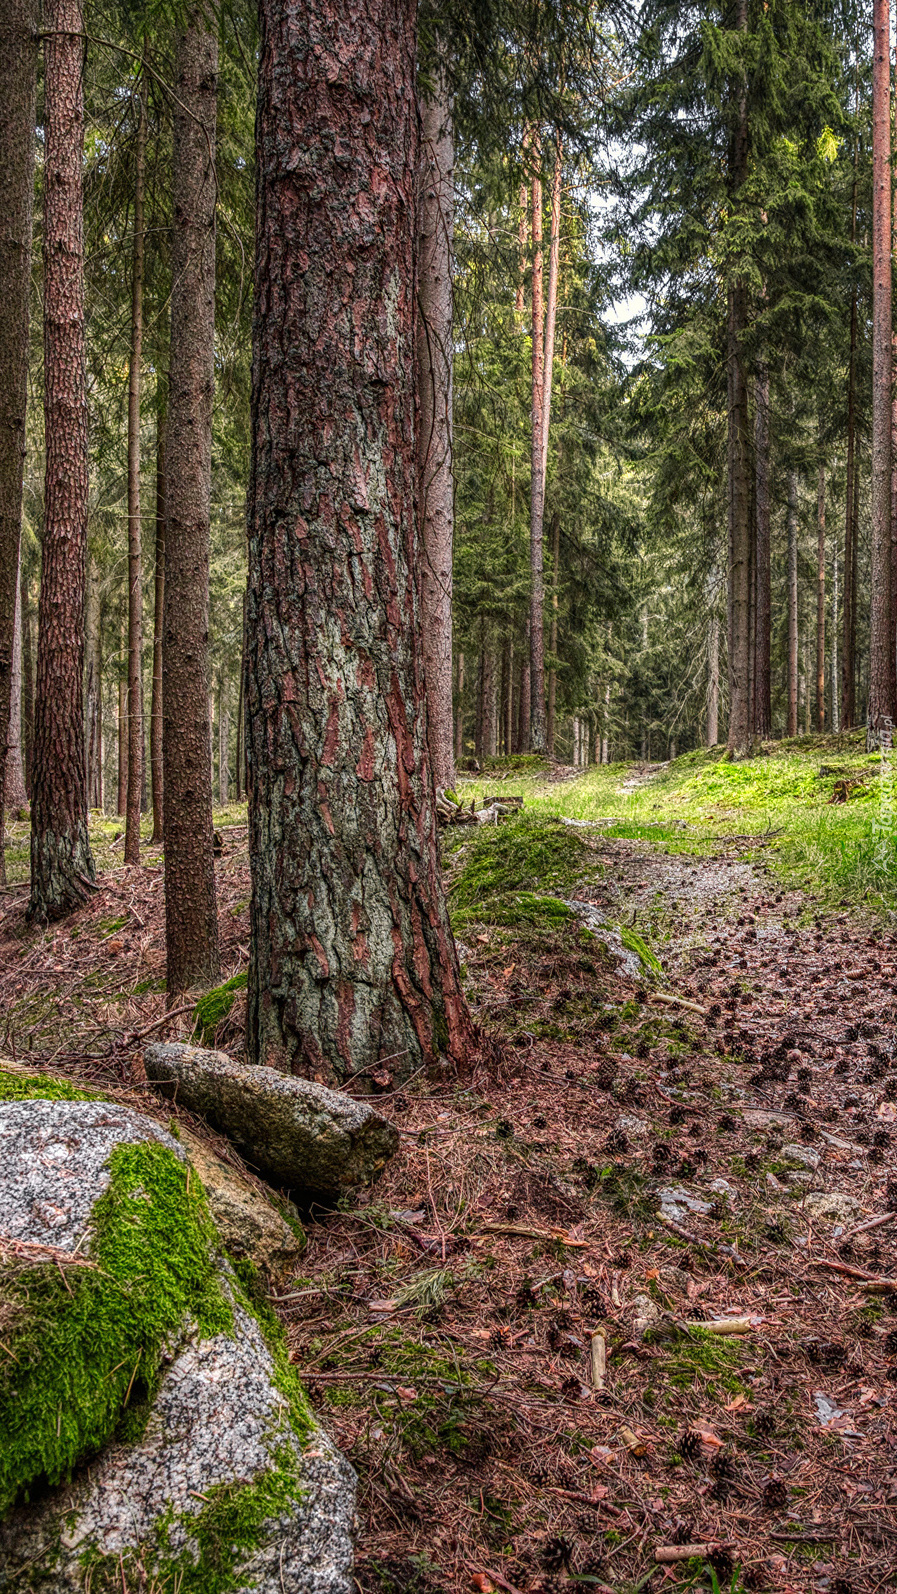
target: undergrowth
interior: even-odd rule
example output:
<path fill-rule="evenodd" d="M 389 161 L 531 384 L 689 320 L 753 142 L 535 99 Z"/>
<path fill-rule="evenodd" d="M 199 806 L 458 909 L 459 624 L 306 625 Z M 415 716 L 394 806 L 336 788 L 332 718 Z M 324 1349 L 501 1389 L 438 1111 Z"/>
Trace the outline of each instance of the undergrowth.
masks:
<path fill-rule="evenodd" d="M 513 927 L 518 925 L 550 930 L 561 928 L 575 915 L 559 893 L 570 891 L 588 868 L 590 850 L 580 834 L 557 820 L 523 815 L 494 826 L 483 826 L 470 840 L 466 831 L 460 846 L 461 864 L 450 880 L 449 895 L 453 927 L 460 930 L 472 922 Z"/>

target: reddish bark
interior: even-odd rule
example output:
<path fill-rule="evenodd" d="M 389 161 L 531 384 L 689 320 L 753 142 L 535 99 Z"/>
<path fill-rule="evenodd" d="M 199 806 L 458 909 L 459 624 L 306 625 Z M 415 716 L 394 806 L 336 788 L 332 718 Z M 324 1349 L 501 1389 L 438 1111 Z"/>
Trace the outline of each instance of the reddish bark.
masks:
<path fill-rule="evenodd" d="M 150 752 L 153 822 L 152 843 L 163 842 L 164 779 L 163 774 L 163 663 L 162 656 L 165 577 L 166 481 L 165 448 L 167 422 L 164 378 L 158 377 L 156 449 L 153 647 L 152 680 L 150 718 Z"/>
<path fill-rule="evenodd" d="M 787 628 L 788 639 L 787 660 L 787 736 L 792 737 L 797 736 L 798 698 L 798 563 L 798 488 L 796 471 L 788 472 L 787 493 Z"/>
<path fill-rule="evenodd" d="M 177 95 L 174 110 L 171 334 L 166 472 L 167 502 L 163 636 L 163 755 L 167 994 L 215 983 L 219 964 L 212 821 L 211 732 L 208 707 L 209 547 L 209 509 L 211 474 L 211 432 L 214 373 L 215 207 L 215 152 L 218 55 L 216 37 L 206 31 L 205 13 L 196 9 L 178 36 Z"/>
<path fill-rule="evenodd" d="M 729 659 L 729 693 L 730 697 L 728 751 L 733 758 L 749 755 L 752 741 L 751 663 L 750 652 L 751 600 L 751 539 L 748 390 L 743 343 L 748 324 L 748 295 L 745 281 L 737 278 L 729 285 L 727 335 L 728 403 Z M 749 118 L 746 80 L 743 76 L 738 85 L 729 169 L 730 194 L 735 205 L 748 175 Z M 748 25 L 747 0 L 736 0 L 736 28 L 746 34 Z"/>
<path fill-rule="evenodd" d="M 852 729 L 856 719 L 855 694 L 856 620 L 855 586 L 856 582 L 856 487 L 858 480 L 856 457 L 855 387 L 857 330 L 857 301 L 854 293 L 851 308 L 849 367 L 848 372 L 848 416 L 845 509 L 845 537 L 842 610 L 843 640 L 841 667 L 841 729 Z"/>
<path fill-rule="evenodd" d="M 2 843 L 4 804 L 16 800 L 18 793 L 5 794 L 8 740 L 12 700 L 16 614 L 21 615 L 21 598 L 18 588 L 28 362 L 29 302 L 33 212 L 38 8 L 34 0 L 6 0 L 0 20 L 0 299 L 0 882 L 6 877 Z"/>
<path fill-rule="evenodd" d="M 542 144 L 536 132 L 532 137 L 533 169 L 531 188 L 532 273 L 531 326 L 532 359 L 530 566 L 531 581 L 529 634 L 530 648 L 530 701 L 529 746 L 533 752 L 542 753 L 546 751 L 546 714 L 545 709 L 543 532 L 545 487 L 544 420 L 544 332 L 542 186 L 539 168 Z"/>
<path fill-rule="evenodd" d="M 50 0 L 46 8 L 45 84 L 44 261 L 45 496 L 32 779 L 31 881 L 30 916 L 44 921 L 59 918 L 79 905 L 94 885 L 94 866 L 88 838 L 83 703 L 84 612 L 88 499 L 87 413 L 84 332 L 82 160 L 84 139 L 82 12 L 81 0 Z"/>
<path fill-rule="evenodd" d="M 890 155 L 890 0 L 873 0 L 873 282 L 872 337 L 873 386 L 872 399 L 872 497 L 869 725 L 873 742 L 895 716 L 894 687 L 894 633 L 892 619 L 891 566 L 891 471 L 892 273 L 891 252 L 892 206 Z"/>
<path fill-rule="evenodd" d="M 824 463 L 820 463 L 818 477 L 817 514 L 817 616 L 816 639 L 816 725 L 820 734 L 825 728 L 825 598 L 826 476 Z"/>
<path fill-rule="evenodd" d="M 399 1073 L 411 1072 L 443 1051 L 460 1058 L 472 1039 L 439 869 L 433 780 L 427 744 L 417 576 L 420 554 L 416 509 L 414 193 L 417 157 L 415 0 L 324 0 L 312 8 L 296 0 L 262 0 L 257 130 L 258 201 L 252 409 L 246 705 L 250 768 L 251 948 L 247 1044 L 252 1061 L 342 1079 L 387 1058 Z"/>

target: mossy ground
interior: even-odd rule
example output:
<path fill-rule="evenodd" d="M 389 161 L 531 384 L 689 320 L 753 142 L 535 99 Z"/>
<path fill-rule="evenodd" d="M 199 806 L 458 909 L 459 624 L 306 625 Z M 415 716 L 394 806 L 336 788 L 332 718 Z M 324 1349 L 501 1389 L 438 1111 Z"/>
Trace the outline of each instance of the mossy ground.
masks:
<path fill-rule="evenodd" d="M 200 999 L 194 1010 L 194 1036 L 198 1044 L 205 1046 L 214 1045 L 218 1029 L 231 1012 L 238 991 L 246 989 L 248 976 L 245 972 L 241 972 L 227 981 L 205 993 Z"/>

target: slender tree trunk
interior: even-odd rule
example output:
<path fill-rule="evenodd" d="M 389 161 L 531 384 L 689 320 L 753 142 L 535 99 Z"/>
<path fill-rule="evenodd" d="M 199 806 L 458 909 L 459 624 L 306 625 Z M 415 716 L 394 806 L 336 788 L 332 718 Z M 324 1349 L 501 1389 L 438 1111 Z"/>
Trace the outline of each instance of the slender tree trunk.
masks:
<path fill-rule="evenodd" d="M 463 701 L 465 686 L 465 653 L 459 650 L 457 666 L 457 702 L 455 755 L 456 763 L 460 762 L 463 755 L 464 711 Z"/>
<path fill-rule="evenodd" d="M 836 733 L 840 732 L 839 673 L 838 640 L 839 570 L 837 532 L 833 536 L 832 559 L 832 598 L 831 621 L 831 714 L 832 730 Z"/>
<path fill-rule="evenodd" d="M 765 363 L 759 366 L 755 386 L 755 583 L 756 598 L 754 696 L 755 732 L 761 740 L 771 736 L 771 504 L 770 481 L 770 391 L 768 370 Z"/>
<path fill-rule="evenodd" d="M 49 0 L 45 10 L 44 341 L 46 469 L 33 763 L 30 916 L 42 920 L 58 919 L 82 903 L 96 880 L 87 827 L 83 702 L 84 607 L 88 500 L 87 414 L 84 332 L 82 161 L 84 138 L 82 0 Z"/>
<path fill-rule="evenodd" d="M 892 270 L 891 253 L 892 200 L 890 158 L 890 0 L 873 0 L 873 294 L 872 329 L 873 388 L 872 399 L 872 513 L 869 726 L 871 742 L 876 745 L 886 724 L 895 718 L 894 685 L 894 633 L 892 620 L 890 507 L 891 483 Z"/>
<path fill-rule="evenodd" d="M 742 342 L 748 325 L 748 298 L 746 282 L 736 279 L 729 285 L 727 347 L 728 383 L 728 478 L 729 602 L 728 607 L 730 712 L 729 717 L 728 750 L 731 757 L 743 757 L 750 752 L 752 736 L 750 684 L 750 567 L 751 537 L 748 422 L 749 418 L 748 391 Z M 729 173 L 730 194 L 736 206 L 748 172 L 749 120 L 746 76 L 742 75 L 738 84 Z M 736 0 L 736 28 L 746 34 L 748 26 L 748 0 Z"/>
<path fill-rule="evenodd" d="M 527 618 L 525 633 L 525 645 L 524 654 L 521 660 L 520 679 L 520 692 L 518 708 L 518 751 L 524 753 L 530 750 L 531 677 L 531 665 L 530 622 Z"/>
<path fill-rule="evenodd" d="M 27 582 L 23 566 L 20 585 L 22 632 L 23 697 L 22 702 L 22 732 L 25 778 L 26 789 L 30 797 L 33 743 L 35 683 L 35 651 L 33 635 L 33 618 Z"/>
<path fill-rule="evenodd" d="M 530 623 L 530 713 L 529 735 L 531 751 L 544 754 L 546 747 L 544 652 L 543 528 L 545 487 L 544 424 L 544 343 L 542 216 L 541 147 L 538 133 L 534 133 L 532 141 L 534 162 L 531 190 L 531 222 L 533 253 L 532 272 L 532 357 L 530 558 L 531 580 Z"/>
<path fill-rule="evenodd" d="M 856 294 L 854 294 L 851 307 L 850 346 L 848 377 L 848 423 L 845 510 L 845 544 L 843 598 L 843 639 L 841 691 L 841 725 L 846 730 L 852 728 L 856 720 L 855 695 L 855 604 L 854 591 L 856 528 L 855 504 L 858 475 L 856 464 L 855 379 L 858 312 Z"/>
<path fill-rule="evenodd" d="M 5 857 L 3 849 L 4 807 L 16 800 L 12 791 L 5 791 L 11 716 L 14 633 L 20 565 L 20 544 L 29 339 L 29 301 L 33 215 L 38 7 L 36 0 L 6 0 L 0 18 L 0 292 L 0 882 L 5 881 Z"/>
<path fill-rule="evenodd" d="M 487 644 L 483 656 L 483 721 L 482 738 L 483 754 L 487 757 L 495 757 L 497 752 L 497 685 L 494 648 Z"/>
<path fill-rule="evenodd" d="M 88 561 L 88 569 L 85 611 L 85 674 L 84 693 L 85 715 L 85 742 L 87 777 L 87 802 L 90 809 L 102 809 L 103 801 L 102 756 L 102 671 L 101 632 L 102 612 L 99 569 L 91 556 Z"/>
<path fill-rule="evenodd" d="M 719 735 L 719 618 L 715 612 L 710 615 L 708 626 L 708 679 L 707 702 L 707 728 L 706 733 L 707 745 L 712 748 L 718 744 Z"/>
<path fill-rule="evenodd" d="M 559 286 L 561 206 L 562 192 L 562 143 L 559 131 L 555 138 L 555 157 L 551 189 L 548 291 L 545 312 L 545 334 L 543 376 L 542 433 L 542 476 L 544 497 L 547 468 L 553 381 L 554 357 Z"/>
<path fill-rule="evenodd" d="M 515 674 L 515 653 L 513 641 L 513 637 L 509 637 L 506 646 L 506 670 L 505 697 L 502 712 L 504 727 L 504 738 L 506 754 L 511 755 L 514 750 L 514 696 Z"/>
<path fill-rule="evenodd" d="M 21 584 L 17 578 L 14 603 L 14 628 L 12 656 L 9 725 L 5 771 L 5 800 L 8 810 L 21 809 L 28 803 L 22 754 L 22 692 L 23 658 L 22 593 Z"/>
<path fill-rule="evenodd" d="M 788 472 L 787 493 L 787 605 L 788 653 L 787 736 L 792 737 L 797 735 L 798 719 L 798 485 L 796 472 L 792 470 Z"/>
<path fill-rule="evenodd" d="M 160 372 L 157 383 L 154 582 L 153 645 L 150 721 L 150 757 L 152 785 L 153 828 L 150 844 L 159 845 L 163 840 L 164 779 L 163 774 L 163 626 L 165 583 L 167 388 L 164 376 Z"/>
<path fill-rule="evenodd" d="M 418 184 L 418 307 L 416 346 L 418 399 L 418 482 L 422 550 L 421 571 L 422 640 L 427 696 L 428 744 L 436 787 L 444 789 L 454 786 L 452 691 L 453 432 L 452 425 L 453 348 L 452 331 L 452 243 L 454 219 L 454 155 L 451 98 L 442 74 L 432 98 L 422 97 Z"/>
<path fill-rule="evenodd" d="M 245 721 L 244 710 L 246 658 L 247 654 L 246 637 L 246 594 L 244 589 L 242 608 L 240 671 L 237 698 L 237 719 L 235 761 L 235 801 L 240 802 L 244 794 L 245 738 Z"/>
<path fill-rule="evenodd" d="M 247 1050 L 252 1061 L 342 1079 L 387 1058 L 405 1075 L 444 1052 L 460 1060 L 473 1040 L 441 883 L 421 655 L 415 416 L 414 187 L 417 167 L 416 6 L 413 0 L 370 0 L 363 17 L 337 0 L 262 0 L 257 143 L 258 203 L 252 399 L 253 449 L 249 497 L 248 698 L 252 894 Z"/>
<path fill-rule="evenodd" d="M 135 173 L 128 409 L 128 651 L 127 787 L 124 857 L 126 864 L 139 863 L 141 801 L 143 781 L 144 745 L 142 688 L 143 610 L 142 570 L 142 537 L 140 495 L 140 424 L 143 324 L 145 161 L 147 131 L 147 76 L 144 68 L 141 75 Z"/>
<path fill-rule="evenodd" d="M 166 526 L 163 638 L 163 758 L 167 989 L 170 1000 L 181 991 L 214 983 L 220 973 L 212 829 L 211 734 L 208 710 L 209 516 L 214 349 L 217 39 L 206 30 L 205 13 L 192 10 L 178 37 L 176 69 L 177 97 L 174 110 L 171 336 L 166 454 Z"/>
<path fill-rule="evenodd" d="M 826 476 L 824 463 L 820 462 L 819 469 L 817 505 L 817 615 L 816 638 L 816 717 L 817 729 L 821 734 L 825 729 L 825 600 L 826 594 L 825 571 L 826 543 Z"/>
<path fill-rule="evenodd" d="M 557 653 L 558 637 L 558 576 L 560 541 L 560 516 L 556 513 L 553 518 L 552 569 L 552 612 L 549 647 L 552 661 L 549 671 L 548 684 L 547 749 L 550 756 L 554 758 L 555 750 L 557 672 L 554 661 Z"/>
<path fill-rule="evenodd" d="M 127 659 L 126 610 L 121 614 L 119 632 L 118 669 L 117 694 L 117 815 L 125 816 L 127 802 Z"/>
<path fill-rule="evenodd" d="M 528 235 L 528 208 L 529 190 L 525 170 L 528 157 L 530 142 L 529 129 L 524 129 L 522 141 L 521 156 L 524 168 L 524 176 L 519 188 L 518 209 L 518 274 L 515 295 L 515 314 L 518 328 L 522 331 L 524 321 L 527 239 Z"/>
<path fill-rule="evenodd" d="M 229 747 L 230 721 L 227 704 L 227 684 L 223 669 L 219 675 L 218 688 L 218 757 L 219 803 L 223 808 L 228 805 L 230 794 L 229 765 Z"/>

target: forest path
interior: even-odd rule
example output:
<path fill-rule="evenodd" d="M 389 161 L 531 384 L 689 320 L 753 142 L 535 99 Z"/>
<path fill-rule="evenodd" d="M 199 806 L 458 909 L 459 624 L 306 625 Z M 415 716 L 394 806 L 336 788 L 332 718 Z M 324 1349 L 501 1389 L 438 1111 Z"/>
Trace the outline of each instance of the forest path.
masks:
<path fill-rule="evenodd" d="M 583 930 L 549 938 L 488 928 L 465 933 L 471 994 L 490 1040 L 471 1079 L 432 1088 L 415 1082 L 382 1100 L 405 1134 L 405 1152 L 371 1195 L 369 1211 L 329 1217 L 314 1229 L 309 1272 L 328 1294 L 299 1304 L 289 1329 L 299 1364 L 319 1368 L 309 1388 L 361 1473 L 365 1520 L 357 1575 L 363 1591 L 514 1590 L 707 1588 L 711 1562 L 723 1585 L 771 1590 L 869 1591 L 888 1586 L 897 1560 L 895 1434 L 897 1291 L 865 1288 L 871 1279 L 897 1275 L 890 1207 L 897 1207 L 891 1142 L 895 956 L 894 942 L 846 914 L 819 916 L 801 892 L 779 890 L 750 841 L 730 838 L 713 856 L 672 855 L 593 832 L 595 877 L 574 894 L 638 933 L 663 962 L 664 977 L 638 983 L 590 956 Z M 600 1326 L 609 1346 L 605 1385 L 595 1388 L 589 1335 Z M 687 1563 L 654 1565 L 655 1550 L 690 1542 L 708 1547 Z M 717 1335 L 700 1324 L 732 1315 L 747 1319 L 745 1335 Z M 330 1289 L 348 1268 L 352 1293 L 336 1311 Z M 848 1237 L 875 1216 L 887 1221 Z"/>

